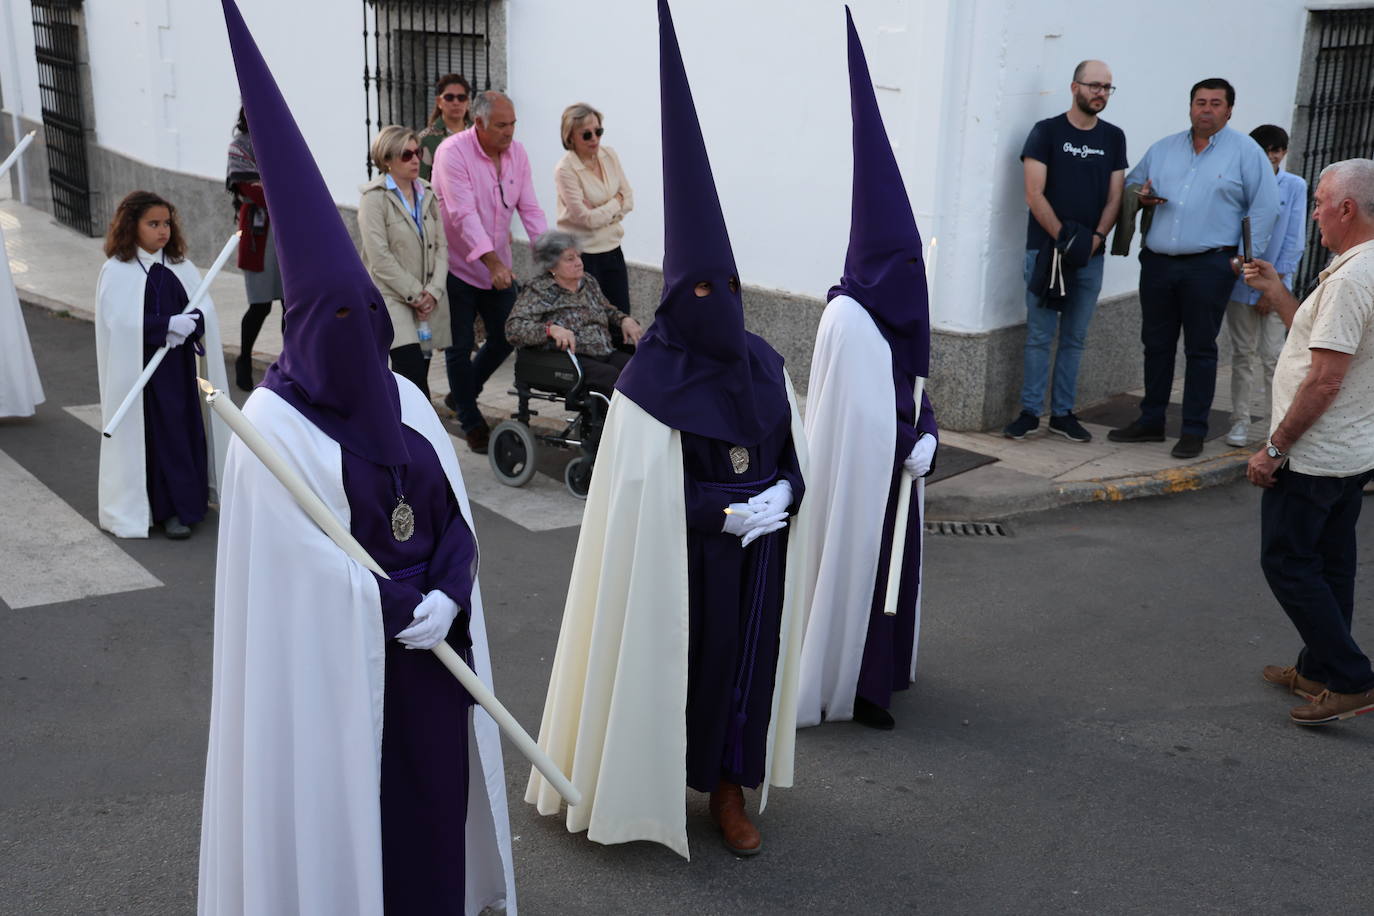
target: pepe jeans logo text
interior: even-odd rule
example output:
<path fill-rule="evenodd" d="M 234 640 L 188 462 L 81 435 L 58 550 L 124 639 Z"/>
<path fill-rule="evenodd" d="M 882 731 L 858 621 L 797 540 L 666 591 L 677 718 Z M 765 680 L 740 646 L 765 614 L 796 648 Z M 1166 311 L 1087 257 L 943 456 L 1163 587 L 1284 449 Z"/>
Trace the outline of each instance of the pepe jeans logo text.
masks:
<path fill-rule="evenodd" d="M 1077 157 L 1085 159 L 1091 156 L 1104 156 L 1106 151 L 1085 146 L 1081 147 L 1075 146 L 1071 143 L 1066 141 L 1063 145 L 1063 151 Z"/>

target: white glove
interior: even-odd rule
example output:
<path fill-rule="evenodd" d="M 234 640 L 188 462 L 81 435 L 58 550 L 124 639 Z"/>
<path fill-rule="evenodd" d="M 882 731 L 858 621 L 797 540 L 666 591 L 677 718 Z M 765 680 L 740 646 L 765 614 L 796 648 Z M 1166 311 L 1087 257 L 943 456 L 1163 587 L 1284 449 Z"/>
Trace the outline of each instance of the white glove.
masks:
<path fill-rule="evenodd" d="M 397 634 L 396 639 L 411 649 L 432 649 L 444 639 L 459 611 L 458 605 L 442 591 L 434 590 L 427 593 L 423 599 L 416 607 L 413 614 L 414 622 L 404 630 Z"/>
<path fill-rule="evenodd" d="M 168 330 L 165 343 L 169 347 L 181 346 L 191 334 L 195 332 L 196 326 L 196 319 L 190 315 L 180 314 L 171 317 L 168 322 Z"/>
<path fill-rule="evenodd" d="M 905 471 L 914 477 L 923 477 L 930 472 L 932 462 L 935 454 L 937 444 L 936 437 L 923 433 L 914 446 L 909 456 L 904 460 L 903 464 Z"/>
<path fill-rule="evenodd" d="M 726 516 L 723 532 L 741 537 L 741 546 L 747 546 L 760 536 L 786 527 L 786 511 L 770 514 L 760 508 L 743 503 L 736 503 L 730 505 L 731 513 Z"/>
<path fill-rule="evenodd" d="M 756 511 L 768 515 L 785 514 L 792 501 L 792 490 L 789 480 L 781 479 L 774 484 L 749 500 L 748 505 Z"/>

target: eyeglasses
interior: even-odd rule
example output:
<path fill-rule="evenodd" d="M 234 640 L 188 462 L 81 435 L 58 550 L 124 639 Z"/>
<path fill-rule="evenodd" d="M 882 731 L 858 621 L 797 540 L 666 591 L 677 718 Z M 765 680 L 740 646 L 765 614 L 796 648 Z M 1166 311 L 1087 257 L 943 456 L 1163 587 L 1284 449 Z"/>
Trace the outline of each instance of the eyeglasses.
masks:
<path fill-rule="evenodd" d="M 409 162 L 420 155 L 419 149 L 409 148 L 403 150 L 398 157 L 401 162 Z"/>
<path fill-rule="evenodd" d="M 443 101 L 451 103 L 454 102 L 466 102 L 469 96 L 465 93 L 446 93 L 441 96 Z"/>
<path fill-rule="evenodd" d="M 604 133 L 604 127 L 599 127 L 593 130 L 591 129 L 584 130 L 581 134 L 581 139 L 584 141 L 590 141 L 594 136 L 600 138 Z"/>
<path fill-rule="evenodd" d="M 1114 93 L 1118 87 L 1109 83 L 1089 82 L 1091 83 L 1078 83 L 1088 90 L 1092 94 L 1101 94 L 1110 95 Z"/>

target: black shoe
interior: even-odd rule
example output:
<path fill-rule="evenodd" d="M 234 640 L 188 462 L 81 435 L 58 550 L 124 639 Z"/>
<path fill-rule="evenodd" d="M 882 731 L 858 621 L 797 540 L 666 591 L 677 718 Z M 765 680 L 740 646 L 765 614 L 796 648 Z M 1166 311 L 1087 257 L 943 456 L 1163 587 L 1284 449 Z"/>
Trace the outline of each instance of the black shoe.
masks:
<path fill-rule="evenodd" d="M 1173 457 L 1181 459 L 1194 458 L 1201 454 L 1205 442 L 1201 435 L 1191 434 L 1182 434 L 1170 453 Z"/>
<path fill-rule="evenodd" d="M 1134 443 L 1145 442 L 1163 442 L 1165 438 L 1163 427 L 1157 428 L 1145 427 L 1138 420 L 1123 428 L 1110 430 L 1108 434 L 1108 440 L 1116 442 Z"/>
<path fill-rule="evenodd" d="M 177 540 L 188 539 L 191 534 L 191 529 L 180 520 L 179 517 L 175 515 L 166 519 L 163 525 L 166 536 L 170 539 Z"/>
<path fill-rule="evenodd" d="M 854 702 L 854 721 L 868 727 L 880 730 L 892 730 L 895 725 L 895 721 L 888 711 L 865 699 L 856 695 Z"/>
<path fill-rule="evenodd" d="M 1037 429 L 1040 424 L 1039 418 L 1028 411 L 1022 411 L 1018 417 L 1004 428 L 1003 434 L 1006 438 L 1021 440 L 1029 433 Z"/>
<path fill-rule="evenodd" d="M 244 391 L 253 391 L 254 383 L 252 372 L 252 361 L 251 354 L 242 354 L 235 359 L 236 386 Z"/>
<path fill-rule="evenodd" d="M 1092 434 L 1084 428 L 1073 413 L 1070 412 L 1062 416 L 1052 416 L 1049 421 L 1049 430 L 1074 442 L 1084 443 L 1092 441 Z"/>

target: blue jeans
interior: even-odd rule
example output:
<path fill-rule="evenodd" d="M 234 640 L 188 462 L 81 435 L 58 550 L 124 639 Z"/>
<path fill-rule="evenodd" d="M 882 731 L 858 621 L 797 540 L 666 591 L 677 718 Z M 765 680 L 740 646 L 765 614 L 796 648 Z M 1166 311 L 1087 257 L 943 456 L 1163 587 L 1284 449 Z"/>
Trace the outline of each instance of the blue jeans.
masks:
<path fill-rule="evenodd" d="M 1261 510 L 1261 567 L 1272 591 L 1305 643 L 1295 663 L 1300 675 L 1323 682 L 1336 693 L 1357 693 L 1374 687 L 1374 669 L 1351 635 L 1358 562 L 1356 532 L 1362 505 L 1361 487 L 1372 475 L 1368 473 L 1347 477 L 1318 477 L 1297 473 L 1285 467 L 1278 472 L 1276 486 L 1263 491 Z"/>
<path fill-rule="evenodd" d="M 513 350 L 505 337 L 504 327 L 517 295 L 515 284 L 505 290 L 476 288 L 450 273 L 447 278 L 447 291 L 450 304 L 453 345 L 445 350 L 446 370 L 459 422 L 466 433 L 487 425 L 477 404 L 477 397 L 485 383 Z M 475 342 L 474 323 L 479 313 L 484 321 L 487 338 L 474 359 L 472 352 Z"/>
<path fill-rule="evenodd" d="M 1026 297 L 1028 313 L 1021 401 L 1022 410 L 1038 417 L 1042 413 L 1050 370 L 1050 345 L 1058 331 L 1058 343 L 1054 363 L 1051 409 L 1052 416 L 1063 416 L 1071 413 L 1075 403 L 1077 377 L 1089 324 L 1102 286 L 1105 257 L 1100 255 L 1091 258 L 1088 264 L 1075 270 L 1062 311 L 1040 306 L 1038 297 L 1028 290 L 1037 254 L 1037 250 L 1027 250 L 1023 276 L 1028 288 Z"/>

